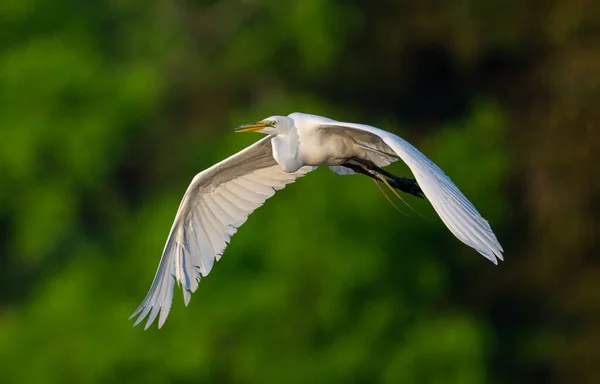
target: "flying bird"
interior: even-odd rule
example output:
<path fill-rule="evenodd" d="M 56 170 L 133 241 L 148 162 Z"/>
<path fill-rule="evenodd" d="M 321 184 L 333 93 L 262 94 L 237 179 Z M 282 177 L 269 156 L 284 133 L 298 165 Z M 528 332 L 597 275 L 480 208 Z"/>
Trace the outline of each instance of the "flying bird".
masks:
<path fill-rule="evenodd" d="M 201 278 L 211 271 L 215 260 L 219 260 L 231 238 L 252 212 L 260 206 L 277 191 L 320 166 L 327 166 L 338 175 L 364 174 L 394 189 L 419 197 L 426 197 L 449 230 L 460 240 L 497 265 L 497 259 L 503 260 L 503 249 L 488 223 L 441 169 L 412 145 L 396 135 L 369 125 L 341 122 L 315 115 L 300 113 L 293 113 L 287 116 L 274 116 L 236 128 L 236 132 L 260 132 L 266 136 L 243 150 L 205 170 L 195 176 L 183 197 L 170 232 L 154 279 L 146 297 L 130 318 L 137 316 L 134 326 L 147 317 L 146 329 L 158 318 L 158 328 L 162 327 L 171 309 L 175 281 L 181 285 L 186 307 Z M 402 159 L 413 173 L 415 179 L 398 177 L 382 169 L 398 159 Z"/>

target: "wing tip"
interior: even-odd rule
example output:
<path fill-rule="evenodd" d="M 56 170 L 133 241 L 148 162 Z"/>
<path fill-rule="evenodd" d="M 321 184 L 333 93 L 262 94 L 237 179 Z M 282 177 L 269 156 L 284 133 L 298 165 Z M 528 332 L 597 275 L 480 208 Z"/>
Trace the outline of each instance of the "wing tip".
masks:
<path fill-rule="evenodd" d="M 184 288 L 181 290 L 183 291 L 184 301 L 184 305 L 187 307 L 191 299 L 191 292 L 188 290 Z"/>
<path fill-rule="evenodd" d="M 156 316 L 149 316 L 146 323 L 144 327 L 144 331 L 146 331 L 152 325 L 156 318 Z"/>
<path fill-rule="evenodd" d="M 137 316 L 138 316 L 133 325 L 134 328 L 147 318 L 144 330 L 147 330 L 153 324 L 157 317 L 159 317 L 158 328 L 160 329 L 166 321 L 167 317 L 168 317 L 169 309 L 160 306 L 156 307 L 151 305 L 147 306 L 143 304 L 127 319 L 130 320 Z M 144 313 L 140 313 L 143 309 Z"/>
<path fill-rule="evenodd" d="M 497 243 L 495 248 L 491 248 L 491 247 L 487 250 L 476 249 L 476 250 L 495 265 L 499 264 L 498 260 L 504 262 L 504 258 L 502 253 L 502 249 L 500 245 L 498 244 Z"/>
<path fill-rule="evenodd" d="M 141 313 L 134 322 L 133 327 L 135 327 L 141 323 L 142 321 L 146 316 L 147 315 L 142 315 Z M 132 319 L 139 314 L 139 311 L 135 311 L 129 318 L 130 321 Z"/>
<path fill-rule="evenodd" d="M 501 252 L 497 252 L 496 255 L 496 256 L 500 261 L 504 262 L 504 257 L 502 253 Z"/>
<path fill-rule="evenodd" d="M 141 305 L 129 316 L 128 320 L 130 320 L 134 318 L 136 316 L 143 310 L 144 306 L 142 305 Z"/>

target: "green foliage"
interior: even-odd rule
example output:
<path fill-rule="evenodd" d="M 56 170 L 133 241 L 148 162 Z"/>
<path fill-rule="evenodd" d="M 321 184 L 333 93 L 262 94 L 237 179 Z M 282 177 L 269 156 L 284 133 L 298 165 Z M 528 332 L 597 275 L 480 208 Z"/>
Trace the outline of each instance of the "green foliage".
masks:
<path fill-rule="evenodd" d="M 414 44 L 443 44 L 465 73 L 476 72 L 474 61 L 490 43 L 516 50 L 527 42 L 526 12 L 516 3 L 491 2 L 488 8 L 470 0 L 459 5 L 399 7 L 384 3 L 357 8 L 335 0 L 219 2 L 80 2 L 65 0 L 49 3 L 10 0 L 0 4 L 0 272 L 0 370 L 3 383 L 121 382 L 314 383 L 485 383 L 500 377 L 510 382 L 527 379 L 532 366 L 548 367 L 562 339 L 548 324 L 505 343 L 491 305 L 483 304 L 495 294 L 475 292 L 500 270 L 452 237 L 426 201 L 404 198 L 423 218 L 398 201 L 406 216 L 393 210 L 370 180 L 359 176 L 340 177 L 323 168 L 281 191 L 250 217 L 185 309 L 177 289 L 172 312 L 163 330 L 134 328 L 127 319 L 147 292 L 182 194 L 195 173 L 252 143 L 258 136 L 233 134 L 231 127 L 271 115 L 302 111 L 377 125 L 409 139 L 446 171 L 496 229 L 503 244 L 515 244 L 514 209 L 507 185 L 521 170 L 510 137 L 513 111 L 495 94 L 476 87 L 459 116 L 435 122 L 406 121 L 390 103 L 415 97 L 389 91 L 415 74 L 398 58 Z M 524 15 L 517 29 L 509 22 L 518 10 Z M 394 174 L 409 175 L 404 164 L 393 164 Z M 500 353 L 505 364 L 499 367 L 492 362 Z M 506 258 L 514 261 L 516 245 Z M 437 105 L 429 99 L 432 115 Z M 484 28 L 489 34 L 474 37 Z"/>

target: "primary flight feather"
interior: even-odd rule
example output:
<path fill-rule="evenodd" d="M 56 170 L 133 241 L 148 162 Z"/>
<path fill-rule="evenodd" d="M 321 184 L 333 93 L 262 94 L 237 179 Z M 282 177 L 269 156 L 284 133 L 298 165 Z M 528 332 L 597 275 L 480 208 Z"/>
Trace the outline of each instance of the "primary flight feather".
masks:
<path fill-rule="evenodd" d="M 234 155 L 196 175 L 183 197 L 170 232 L 155 276 L 149 291 L 141 304 L 130 317 L 138 316 L 136 325 L 147 317 L 146 329 L 158 318 L 159 329 L 164 323 L 170 310 L 175 282 L 181 285 L 186 306 L 197 288 L 199 281 L 211 271 L 214 261 L 219 259 L 231 237 L 246 220 L 248 216 L 278 190 L 321 165 L 327 166 L 340 175 L 361 173 L 390 186 L 419 197 L 425 196 L 448 228 L 456 237 L 496 264 L 498 259 L 502 260 L 502 248 L 488 223 L 442 170 L 413 146 L 396 135 L 368 125 L 340 122 L 319 116 L 300 113 L 293 113 L 287 116 L 275 116 L 239 127 L 237 132 L 261 132 L 267 136 Z M 402 159 L 412 171 L 416 180 L 397 177 L 382 169 L 398 158 Z"/>

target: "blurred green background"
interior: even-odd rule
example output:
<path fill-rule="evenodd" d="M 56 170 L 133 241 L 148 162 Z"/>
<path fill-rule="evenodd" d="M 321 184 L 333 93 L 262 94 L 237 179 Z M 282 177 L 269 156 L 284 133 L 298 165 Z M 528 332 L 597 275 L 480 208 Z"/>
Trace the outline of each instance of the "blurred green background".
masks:
<path fill-rule="evenodd" d="M 596 1 L 411 1 L 148 1 L 2 0 L 0 7 L 0 378 L 3 383 L 93 383 L 98 382 L 213 383 L 600 383 L 600 263 L 597 256 L 600 215 L 600 9 Z M 259 139 L 260 135 L 234 135 L 232 128 L 245 122 L 297 111 L 375 125 L 405 137 L 441 166 L 488 219 L 506 250 L 505 261 L 497 267 L 452 237 L 426 201 L 405 197 L 423 218 L 401 205 L 409 217 L 396 213 L 366 176 L 340 177 L 322 168 L 278 193 L 250 217 L 185 309 L 178 290 L 169 320 L 161 330 L 136 328 L 126 319 L 146 295 L 182 194 L 196 173 Z M 410 176 L 405 165 L 393 164 L 393 173 Z"/>

